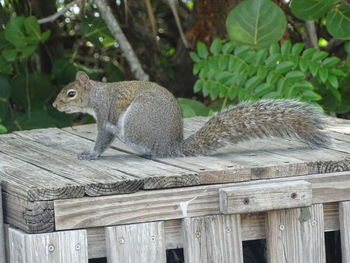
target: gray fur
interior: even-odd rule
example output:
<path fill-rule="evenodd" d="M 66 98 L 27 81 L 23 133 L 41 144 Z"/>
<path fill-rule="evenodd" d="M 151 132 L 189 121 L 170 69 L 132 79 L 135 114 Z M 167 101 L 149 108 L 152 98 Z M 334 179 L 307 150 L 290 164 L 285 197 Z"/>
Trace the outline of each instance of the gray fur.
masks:
<path fill-rule="evenodd" d="M 210 119 L 199 131 L 192 135 L 183 142 L 181 147 L 183 155 L 196 155 L 207 154 L 214 151 L 228 143 L 232 144 L 257 138 L 273 137 L 290 138 L 299 140 L 311 146 L 323 146 L 329 144 L 329 139 L 321 130 L 326 123 L 326 118 L 314 107 L 308 104 L 294 100 L 285 100 L 262 100 L 254 102 L 245 102 L 229 108 L 226 111 L 219 113 Z"/>

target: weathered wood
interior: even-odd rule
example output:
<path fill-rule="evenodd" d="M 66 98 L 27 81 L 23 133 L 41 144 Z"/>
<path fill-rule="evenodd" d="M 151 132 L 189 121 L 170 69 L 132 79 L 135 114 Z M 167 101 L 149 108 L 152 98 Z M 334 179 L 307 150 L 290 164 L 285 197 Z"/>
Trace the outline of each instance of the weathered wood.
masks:
<path fill-rule="evenodd" d="M 0 135 L 0 140 L 1 146 L 0 151 L 5 153 L 10 156 L 16 158 L 47 170 L 54 174 L 67 178 L 85 187 L 85 194 L 93 196 L 121 193 L 128 193 L 137 191 L 142 185 L 142 180 L 134 176 L 128 175 L 119 171 L 98 166 L 92 162 L 81 162 L 77 160 L 75 154 L 60 151 L 55 149 L 57 143 L 43 145 L 31 142 L 27 139 L 21 137 L 15 134 Z M 70 147 L 74 147 L 74 145 L 70 145 Z"/>
<path fill-rule="evenodd" d="M 339 205 L 339 217 L 340 227 L 341 241 L 342 261 L 344 263 L 350 262 L 350 203 L 349 201 L 347 202 L 340 202 Z"/>
<path fill-rule="evenodd" d="M 48 200 L 70 198 L 75 198 L 84 196 L 84 186 L 64 177 L 49 172 L 44 169 L 41 169 L 35 166 L 14 158 L 8 156 L 0 152 L 0 175 L 3 181 L 3 190 L 9 193 L 20 196 L 28 201 L 41 200 Z"/>
<path fill-rule="evenodd" d="M 266 211 L 271 210 L 291 208 L 310 206 L 312 203 L 312 192 L 311 183 L 304 181 L 294 181 L 290 182 L 260 183 L 243 186 L 232 186 L 219 189 L 220 205 L 220 212 L 227 214 L 234 214 Z"/>
<path fill-rule="evenodd" d="M 0 182 L 0 263 L 6 263 L 5 246 L 5 240 L 4 225 L 3 216 L 2 201 L 2 197 L 1 180 Z"/>
<path fill-rule="evenodd" d="M 168 165 L 151 160 L 145 159 L 135 155 L 129 155 L 123 152 L 109 149 L 99 158 L 99 160 L 89 165 L 94 165 L 93 168 L 98 169 L 104 168 L 108 172 L 125 173 L 124 181 L 131 175 L 142 180 L 144 189 L 166 188 L 193 185 L 198 185 L 199 181 L 195 172 L 177 167 Z M 58 129 L 50 128 L 52 129 L 35 130 L 16 133 L 20 136 L 30 141 L 46 146 L 50 146 L 55 145 L 55 151 L 62 155 L 66 154 L 75 155 L 80 152 L 93 148 L 93 143 L 90 141 L 68 133 Z M 77 161 L 84 164 L 92 162 L 82 161 Z"/>
<path fill-rule="evenodd" d="M 234 186 L 240 187 L 255 183 L 253 182 L 245 182 L 243 183 L 210 185 L 206 186 L 198 186 L 175 189 L 170 189 L 151 191 L 141 191 L 131 194 L 100 197 L 93 197 L 76 199 L 60 200 L 54 200 L 56 229 L 60 230 L 102 226 L 128 223 L 147 222 L 158 220 L 165 220 L 178 219 L 187 217 L 202 216 L 220 213 L 219 206 L 219 188 Z M 335 174 L 327 175 L 319 175 L 299 176 L 280 179 L 270 179 L 269 182 L 279 182 L 297 180 L 305 180 L 311 183 L 320 178 L 329 178 L 317 184 L 317 192 L 313 193 L 313 199 L 317 200 L 324 199 L 325 190 L 333 194 L 335 198 L 338 185 L 337 183 L 334 188 L 329 187 L 329 182 L 338 180 L 339 176 Z M 342 173 L 343 179 L 347 181 L 348 173 Z M 343 200 L 330 200 L 323 202 L 327 202 L 341 201 Z"/>
<path fill-rule="evenodd" d="M 54 220 L 53 201 L 39 201 L 31 202 L 24 199 L 18 196 L 11 195 L 3 191 L 2 198 L 3 196 L 4 218 L 5 222 L 17 227 L 27 232 L 32 233 L 39 233 L 50 232 L 54 231 Z"/>
<path fill-rule="evenodd" d="M 241 232 L 240 215 L 216 215 L 214 216 L 210 216 L 191 218 L 185 218 L 183 221 L 184 249 L 185 263 L 195 263 L 199 262 L 204 263 L 214 263 L 218 262 L 225 263 L 235 262 L 239 263 L 243 263 L 242 239 Z"/>
<path fill-rule="evenodd" d="M 322 205 L 318 205 L 312 208 L 299 208 L 271 211 L 267 212 L 267 248 L 268 262 L 273 263 L 289 263 L 287 262 L 302 263 L 316 262 L 325 263 L 324 229 L 323 220 L 323 212 Z"/>
<path fill-rule="evenodd" d="M 244 241 L 262 239 L 266 238 L 265 224 L 266 218 L 266 213 L 254 213 L 252 214 L 245 214 L 241 215 L 241 224 L 242 240 Z M 105 236 L 105 230 L 102 226 L 97 228 L 88 228 L 87 230 L 88 236 L 89 258 L 93 258 L 106 257 Z M 174 220 L 164 221 L 165 237 L 165 245 L 167 249 L 183 248 L 182 220 Z M 332 231 L 339 231 L 338 203 L 330 203 L 323 206 L 324 216 L 324 227 L 323 231 L 327 232 Z M 322 213 L 317 215 L 315 212 L 315 218 L 321 218 L 316 220 L 321 222 Z M 317 224 L 317 228 L 323 226 Z M 320 237 L 321 240 L 324 237 Z"/>
<path fill-rule="evenodd" d="M 164 226 L 163 222 L 154 222 L 150 223 L 116 226 L 112 227 L 106 227 L 106 250 L 108 263 L 146 263 L 153 262 L 166 263 L 166 252 L 164 236 Z"/>
<path fill-rule="evenodd" d="M 41 234 L 27 234 L 20 230 L 12 228 L 9 228 L 9 246 L 10 262 L 17 263 L 63 263 L 88 263 L 87 244 L 86 231 L 84 230 L 67 231 Z"/>

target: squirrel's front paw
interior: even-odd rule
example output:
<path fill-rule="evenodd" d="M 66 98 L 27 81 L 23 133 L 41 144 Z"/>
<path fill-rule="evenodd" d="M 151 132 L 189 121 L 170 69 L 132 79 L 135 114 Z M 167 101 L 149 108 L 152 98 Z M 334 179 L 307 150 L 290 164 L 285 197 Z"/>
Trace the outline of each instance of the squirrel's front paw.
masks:
<path fill-rule="evenodd" d="M 78 159 L 81 160 L 94 160 L 98 159 L 99 155 L 96 151 L 88 152 L 90 151 L 85 151 L 83 152 L 78 154 Z"/>

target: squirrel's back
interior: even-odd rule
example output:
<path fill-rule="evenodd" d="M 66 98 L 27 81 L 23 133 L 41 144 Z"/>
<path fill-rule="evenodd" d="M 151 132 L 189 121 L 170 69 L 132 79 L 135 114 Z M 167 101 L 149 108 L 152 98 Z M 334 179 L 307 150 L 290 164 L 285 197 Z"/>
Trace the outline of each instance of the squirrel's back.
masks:
<path fill-rule="evenodd" d="M 326 145 L 329 141 L 328 136 L 321 131 L 327 120 L 320 114 L 316 108 L 308 104 L 294 100 L 282 99 L 280 100 L 262 100 L 254 102 L 245 102 L 229 108 L 226 111 L 219 113 L 210 119 L 199 131 L 188 138 L 183 142 L 182 151 L 184 155 L 194 155 L 207 154 L 228 143 L 232 144 L 257 138 L 272 137 L 293 138 L 302 141 L 311 146 L 321 146 Z"/>

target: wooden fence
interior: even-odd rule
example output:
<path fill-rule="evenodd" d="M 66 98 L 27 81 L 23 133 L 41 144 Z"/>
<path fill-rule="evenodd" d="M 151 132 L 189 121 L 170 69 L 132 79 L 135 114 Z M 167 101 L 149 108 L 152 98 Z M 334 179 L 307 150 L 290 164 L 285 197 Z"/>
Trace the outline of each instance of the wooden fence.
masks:
<path fill-rule="evenodd" d="M 266 239 L 268 262 L 284 263 L 291 262 L 297 263 L 326 262 L 325 249 L 325 232 L 339 230 L 341 234 L 342 262 L 350 262 L 350 200 L 350 172 L 301 176 L 241 183 L 224 184 L 149 191 L 143 191 L 127 195 L 129 200 L 125 203 L 125 195 L 121 195 L 61 200 L 55 202 L 55 216 L 56 228 L 63 230 L 50 233 L 28 234 L 21 230 L 10 227 L 8 237 L 10 262 L 25 263 L 63 262 L 68 263 L 88 262 L 88 258 L 107 257 L 108 263 L 150 263 L 166 263 L 166 249 L 183 248 L 185 263 L 243 263 L 242 241 Z M 110 226 L 111 221 L 116 225 Z M 82 229 L 83 225 L 89 228 Z"/>

